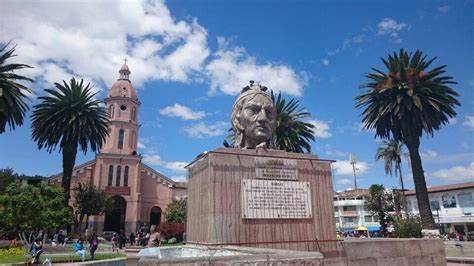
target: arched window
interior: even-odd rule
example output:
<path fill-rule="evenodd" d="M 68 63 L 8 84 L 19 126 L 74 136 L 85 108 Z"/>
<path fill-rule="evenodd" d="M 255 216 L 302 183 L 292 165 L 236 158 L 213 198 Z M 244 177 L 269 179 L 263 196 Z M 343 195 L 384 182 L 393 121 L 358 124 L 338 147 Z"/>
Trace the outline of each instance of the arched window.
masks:
<path fill-rule="evenodd" d="M 129 147 L 133 149 L 134 147 L 135 135 L 135 131 L 132 131 L 130 140 Z"/>
<path fill-rule="evenodd" d="M 122 129 L 120 129 L 119 132 L 118 147 L 118 149 L 123 149 L 124 134 L 124 130 Z"/>
<path fill-rule="evenodd" d="M 129 166 L 125 166 L 124 173 L 124 186 L 127 187 L 128 185 L 128 178 L 129 170 Z"/>
<path fill-rule="evenodd" d="M 111 165 L 109 166 L 108 181 L 108 186 L 112 186 L 113 178 L 113 165 Z"/>
<path fill-rule="evenodd" d="M 121 166 L 117 166 L 116 181 L 116 186 L 118 187 L 120 186 L 121 170 Z"/>
<path fill-rule="evenodd" d="M 114 105 L 113 104 L 109 106 L 109 118 L 113 118 L 114 114 Z"/>
<path fill-rule="evenodd" d="M 132 109 L 131 115 L 131 119 L 132 121 L 136 121 L 136 109 L 134 106 Z"/>

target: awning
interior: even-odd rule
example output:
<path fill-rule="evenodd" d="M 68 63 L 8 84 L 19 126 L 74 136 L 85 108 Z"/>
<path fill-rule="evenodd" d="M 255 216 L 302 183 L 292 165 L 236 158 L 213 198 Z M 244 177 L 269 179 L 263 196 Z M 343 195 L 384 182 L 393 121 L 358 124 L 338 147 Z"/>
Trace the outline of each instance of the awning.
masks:
<path fill-rule="evenodd" d="M 368 231 L 368 228 L 364 226 L 359 226 L 353 230 L 360 231 Z"/>
<path fill-rule="evenodd" d="M 380 227 L 378 226 L 370 226 L 368 227 L 367 227 L 369 232 L 375 232 L 380 231 Z"/>

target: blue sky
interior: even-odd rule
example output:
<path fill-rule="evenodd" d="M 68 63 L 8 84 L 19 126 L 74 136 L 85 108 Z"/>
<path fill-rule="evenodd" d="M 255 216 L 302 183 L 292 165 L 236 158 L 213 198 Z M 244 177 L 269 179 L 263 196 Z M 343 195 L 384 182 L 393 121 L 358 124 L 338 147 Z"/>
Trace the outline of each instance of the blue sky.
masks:
<path fill-rule="evenodd" d="M 456 109 L 459 115 L 432 137 L 423 137 L 420 150 L 428 186 L 474 181 L 474 66 L 473 1 L 360 1 L 356 4 L 351 1 L 148 1 L 142 2 L 96 1 L 89 3 L 82 1 L 20 1 L 6 0 L 0 9 L 0 43 L 13 42 L 17 47 L 15 62 L 27 63 L 36 68 L 21 72 L 35 79 L 31 105 L 35 104 L 43 89 L 75 76 L 93 83 L 99 98 L 105 98 L 108 89 L 118 77 L 117 72 L 126 57 L 131 71 L 131 79 L 142 103 L 140 110 L 139 152 L 146 163 L 175 180 L 183 180 L 187 173 L 181 168 L 202 152 L 220 147 L 230 125 L 230 110 L 237 93 L 252 79 L 276 91 L 281 91 L 287 98 L 296 97 L 313 116 L 310 121 L 317 127 L 312 151 L 321 158 L 338 160 L 334 165 L 334 186 L 336 190 L 352 187 L 352 170 L 348 161 L 349 153 L 356 153 L 358 185 L 365 188 L 374 183 L 382 183 L 389 187 L 397 186 L 397 179 L 385 176 L 382 162 L 374 162 L 374 155 L 378 142 L 373 133 L 361 129 L 359 111 L 354 108 L 354 96 L 361 92 L 358 86 L 366 81 L 364 75 L 373 67 L 384 69 L 379 58 L 402 48 L 412 51 L 420 48 L 430 57 L 437 56 L 436 65 L 448 65 L 448 73 L 459 83 L 453 87 L 460 95 L 461 106 Z M 51 154 L 39 149 L 31 140 L 30 121 L 28 117 L 24 126 L 0 135 L 0 168 L 12 167 L 16 172 L 49 176 L 62 171 L 61 155 L 56 151 Z M 408 188 L 413 188 L 410 170 L 404 161 L 403 170 Z M 76 165 L 93 158 L 94 154 L 90 152 L 86 155 L 78 154 Z"/>

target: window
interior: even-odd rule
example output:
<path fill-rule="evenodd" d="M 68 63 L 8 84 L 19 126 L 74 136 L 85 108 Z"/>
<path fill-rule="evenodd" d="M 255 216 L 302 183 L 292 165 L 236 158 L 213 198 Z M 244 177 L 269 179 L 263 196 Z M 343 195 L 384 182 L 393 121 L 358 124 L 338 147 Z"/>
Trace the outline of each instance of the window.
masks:
<path fill-rule="evenodd" d="M 131 136 L 129 143 L 129 147 L 133 149 L 135 137 L 135 131 L 132 131 Z"/>
<path fill-rule="evenodd" d="M 356 211 L 356 206 L 344 206 L 343 209 L 345 211 Z"/>
<path fill-rule="evenodd" d="M 132 109 L 131 116 L 131 120 L 134 121 L 136 120 L 136 109 L 134 106 Z"/>
<path fill-rule="evenodd" d="M 343 222 L 349 223 L 353 223 L 354 221 L 354 217 L 343 217 Z"/>
<path fill-rule="evenodd" d="M 129 166 L 125 166 L 124 173 L 124 186 L 127 187 L 128 185 L 128 178 L 129 170 Z"/>
<path fill-rule="evenodd" d="M 122 129 L 120 129 L 119 132 L 118 148 L 119 149 L 123 149 L 124 134 L 124 130 Z"/>
<path fill-rule="evenodd" d="M 443 207 L 446 208 L 456 208 L 456 199 L 454 195 L 449 195 L 447 194 L 442 196 Z"/>
<path fill-rule="evenodd" d="M 113 165 L 111 165 L 109 166 L 108 181 L 108 186 L 112 186 L 113 174 Z"/>
<path fill-rule="evenodd" d="M 431 202 L 430 200 L 430 205 L 431 211 L 435 211 L 440 208 L 440 205 L 438 200 L 432 200 Z"/>
<path fill-rule="evenodd" d="M 120 186 L 121 170 L 121 166 L 117 166 L 116 181 L 116 186 L 118 187 Z"/>
<path fill-rule="evenodd" d="M 114 105 L 113 104 L 109 106 L 109 118 L 113 118 L 114 116 Z"/>
<path fill-rule="evenodd" d="M 365 216 L 365 222 L 373 222 L 372 216 Z"/>
<path fill-rule="evenodd" d="M 338 207 L 334 207 L 334 211 L 337 213 L 339 211 Z"/>

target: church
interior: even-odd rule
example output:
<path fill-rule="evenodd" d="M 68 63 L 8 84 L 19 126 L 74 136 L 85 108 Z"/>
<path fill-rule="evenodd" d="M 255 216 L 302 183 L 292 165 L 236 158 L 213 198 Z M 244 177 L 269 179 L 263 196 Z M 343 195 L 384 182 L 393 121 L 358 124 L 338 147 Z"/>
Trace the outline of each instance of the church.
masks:
<path fill-rule="evenodd" d="M 104 102 L 108 110 L 109 119 L 108 123 L 109 135 L 100 152 L 96 155 L 95 159 L 79 165 L 74 168 L 71 182 L 71 198 L 68 205 L 72 207 L 75 201 L 74 189 L 79 183 L 92 184 L 97 188 L 104 191 L 110 196 L 114 198 L 114 208 L 105 215 L 89 217 L 89 228 L 99 233 L 105 231 L 125 232 L 127 234 L 138 229 L 143 226 L 148 226 L 152 224 L 158 225 L 164 221 L 163 212 L 172 200 L 181 198 L 186 195 L 186 184 L 174 181 L 142 162 L 142 158 L 137 152 L 138 136 L 139 130 L 138 113 L 141 104 L 136 91 L 130 80 L 131 71 L 125 62 L 119 71 L 119 79 L 112 85 Z M 62 173 L 50 177 L 50 184 L 61 186 Z"/>

